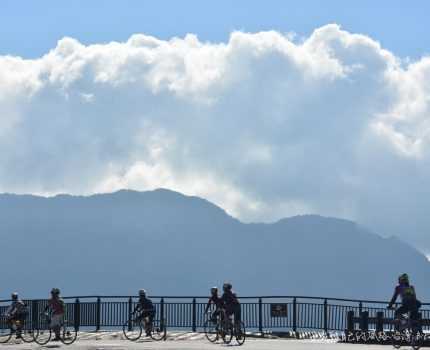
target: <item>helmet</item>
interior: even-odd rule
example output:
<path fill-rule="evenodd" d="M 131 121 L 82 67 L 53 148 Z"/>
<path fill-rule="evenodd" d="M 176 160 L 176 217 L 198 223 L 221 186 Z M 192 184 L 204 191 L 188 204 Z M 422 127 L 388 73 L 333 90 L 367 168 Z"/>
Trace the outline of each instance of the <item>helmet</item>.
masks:
<path fill-rule="evenodd" d="M 223 284 L 223 288 L 224 292 L 226 290 L 231 290 L 232 288 L 232 287 L 231 283 L 226 282 L 226 283 Z"/>
<path fill-rule="evenodd" d="M 139 292 L 139 296 L 146 296 L 146 290 L 144 289 L 140 289 Z"/>
<path fill-rule="evenodd" d="M 18 293 L 15 292 L 11 294 L 11 299 L 13 300 L 17 300 L 18 298 Z"/>
<path fill-rule="evenodd" d="M 218 287 L 215 286 L 210 289 L 211 293 L 212 294 L 216 294 L 218 291 Z"/>
<path fill-rule="evenodd" d="M 400 275 L 398 279 L 399 281 L 399 283 L 409 283 L 409 278 L 408 274 L 404 273 L 405 274 Z"/>
<path fill-rule="evenodd" d="M 55 295 L 59 295 L 60 294 L 60 290 L 58 288 L 54 288 L 51 290 L 51 294 Z"/>

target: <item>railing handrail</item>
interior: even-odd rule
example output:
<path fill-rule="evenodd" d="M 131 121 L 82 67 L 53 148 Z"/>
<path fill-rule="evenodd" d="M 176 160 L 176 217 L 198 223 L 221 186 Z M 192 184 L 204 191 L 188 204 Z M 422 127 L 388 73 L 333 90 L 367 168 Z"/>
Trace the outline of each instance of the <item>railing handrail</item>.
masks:
<path fill-rule="evenodd" d="M 388 304 L 388 300 L 382 301 L 373 300 L 353 299 L 346 298 L 324 297 L 305 296 L 289 295 L 268 295 L 266 296 L 241 296 L 237 297 L 241 300 L 252 299 L 258 300 L 261 299 L 294 299 L 315 300 L 321 301 L 322 303 L 332 301 L 344 302 L 368 304 Z M 81 296 L 67 296 L 62 298 L 66 300 L 75 299 L 130 299 L 128 298 L 136 299 L 139 297 L 135 295 L 83 295 Z M 149 298 L 160 299 L 164 299 L 166 302 L 166 299 L 190 299 L 190 304 L 193 299 L 203 299 L 207 300 L 210 296 L 174 296 L 176 295 L 166 296 L 150 295 Z M 28 298 L 30 299 L 23 298 L 26 300 L 47 300 L 47 298 Z M 0 300 L 0 302 L 10 302 L 10 299 L 3 299 L 5 300 Z M 430 305 L 430 303 L 422 303 L 422 305 Z"/>

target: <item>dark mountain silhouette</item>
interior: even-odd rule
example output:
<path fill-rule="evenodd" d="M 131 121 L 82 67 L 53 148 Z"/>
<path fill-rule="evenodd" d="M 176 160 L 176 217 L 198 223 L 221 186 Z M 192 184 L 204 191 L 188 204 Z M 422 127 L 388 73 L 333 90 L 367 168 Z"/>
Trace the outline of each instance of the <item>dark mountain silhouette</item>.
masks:
<path fill-rule="evenodd" d="M 248 295 L 269 294 L 327 296 L 358 298 L 390 299 L 397 276 L 404 271 L 409 273 L 422 299 L 430 300 L 430 264 L 424 256 L 413 248 L 395 238 L 385 239 L 349 221 L 311 215 L 299 216 L 281 220 L 272 224 L 244 224 L 225 213 L 222 209 L 199 197 L 190 197 L 168 190 L 161 189 L 148 192 L 122 191 L 85 197 L 64 195 L 48 198 L 25 195 L 0 194 L 0 231 L 2 248 L 0 258 L 2 273 L 0 296 L 5 298 L 14 289 L 29 297 L 46 296 L 52 286 L 60 287 L 65 295 L 90 294 L 135 294 L 137 289 L 144 288 L 157 295 L 192 294 L 206 295 L 211 286 L 230 280 L 239 294 Z"/>

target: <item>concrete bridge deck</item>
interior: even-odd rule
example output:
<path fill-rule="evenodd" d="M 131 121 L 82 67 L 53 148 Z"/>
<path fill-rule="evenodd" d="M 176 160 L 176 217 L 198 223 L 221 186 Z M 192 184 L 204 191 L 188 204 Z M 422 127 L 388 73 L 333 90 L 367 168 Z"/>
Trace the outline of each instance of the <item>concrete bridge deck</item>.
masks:
<path fill-rule="evenodd" d="M 364 345 L 342 344 L 332 340 L 323 340 L 319 339 L 311 340 L 275 339 L 247 338 L 245 344 L 241 347 L 236 346 L 233 340 L 231 345 L 226 345 L 222 343 L 213 344 L 208 342 L 202 333 L 170 333 L 167 341 L 155 341 L 144 339 L 137 342 L 131 342 L 124 339 L 120 332 L 104 332 L 102 333 L 80 333 L 78 339 L 74 344 L 67 346 L 61 343 L 51 342 L 44 346 L 41 346 L 34 343 L 28 344 L 18 341 L 12 340 L 7 344 L 0 345 L 0 349 L 14 349 L 18 350 L 43 349 L 55 349 L 60 348 L 74 350 L 109 350 L 146 349 L 155 350 L 159 349 L 172 350 L 213 350 L 219 348 L 231 348 L 257 350 L 318 350 L 327 350 L 331 349 L 338 350 L 358 350 L 363 349 L 372 350 L 381 349 L 381 345 Z"/>

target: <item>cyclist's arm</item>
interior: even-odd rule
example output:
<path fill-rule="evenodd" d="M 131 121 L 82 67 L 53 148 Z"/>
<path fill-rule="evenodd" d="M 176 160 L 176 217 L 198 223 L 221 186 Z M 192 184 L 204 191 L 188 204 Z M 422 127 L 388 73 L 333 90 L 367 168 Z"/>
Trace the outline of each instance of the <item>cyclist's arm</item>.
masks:
<path fill-rule="evenodd" d="M 211 302 L 213 300 L 209 299 L 205 309 L 205 313 L 208 312 L 209 308 L 210 308 Z"/>
<path fill-rule="evenodd" d="M 389 303 L 389 307 L 392 307 L 395 303 L 398 296 L 399 294 L 397 286 L 394 291 L 393 297 L 392 298 Z"/>

